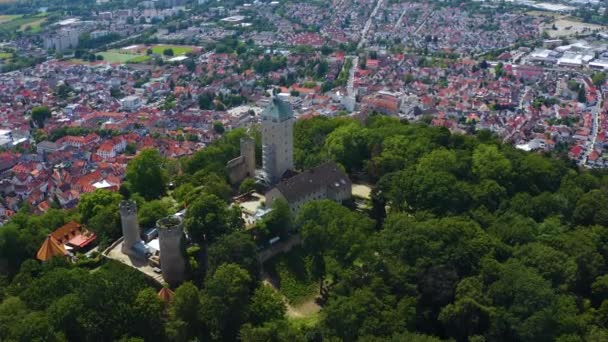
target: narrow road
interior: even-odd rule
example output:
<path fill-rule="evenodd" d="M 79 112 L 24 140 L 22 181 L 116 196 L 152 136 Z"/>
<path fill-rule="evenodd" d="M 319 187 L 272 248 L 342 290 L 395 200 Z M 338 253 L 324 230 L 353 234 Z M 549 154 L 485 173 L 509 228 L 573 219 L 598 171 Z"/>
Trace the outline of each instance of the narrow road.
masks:
<path fill-rule="evenodd" d="M 429 18 L 436 12 L 434 10 L 430 12 L 429 15 L 426 16 L 422 22 L 416 29 L 413 33 L 413 35 L 417 34 L 422 28 L 426 23 Z"/>
<path fill-rule="evenodd" d="M 368 32 L 370 28 L 374 17 L 381 6 L 384 0 L 378 0 L 368 19 L 365 24 L 363 29 L 362 29 L 357 49 L 360 49 L 364 47 L 367 41 L 366 37 Z M 355 56 L 352 60 L 352 66 L 349 71 L 349 75 L 347 83 L 347 94 L 350 98 L 355 96 L 354 87 L 354 80 L 355 72 L 359 62 L 359 57 Z"/>
<path fill-rule="evenodd" d="M 520 98 L 519 104 L 519 108 L 523 111 L 525 118 L 525 120 L 521 123 L 511 132 L 506 136 L 504 137 L 503 142 L 507 142 L 511 139 L 514 134 L 520 131 L 521 127 L 525 124 L 530 120 L 530 116 L 528 112 L 524 109 L 523 102 L 525 97 L 527 93 L 531 89 L 527 86 L 526 86 Z"/>
<path fill-rule="evenodd" d="M 384 0 L 378 0 L 376 5 L 366 23 L 361 33 L 359 44 L 357 45 L 357 49 L 363 48 L 365 46 L 367 39 L 366 37 L 368 32 L 370 28 L 374 17 L 382 4 Z"/>
<path fill-rule="evenodd" d="M 353 97 L 355 96 L 354 87 L 354 82 L 355 72 L 359 62 L 359 58 L 360 57 L 356 56 L 352 59 L 352 66 L 349 71 L 349 75 L 347 83 L 347 95 Z"/>
<path fill-rule="evenodd" d="M 599 130 L 599 115 L 602 109 L 602 105 L 604 100 L 603 97 L 603 92 L 598 88 L 598 94 L 599 94 L 596 106 L 592 110 L 593 119 L 592 128 L 591 142 L 585 145 L 585 151 L 583 159 L 580 161 L 580 165 L 587 167 L 590 165 L 587 164 L 589 156 L 594 149 L 596 143 L 597 137 Z"/>
<path fill-rule="evenodd" d="M 396 31 L 400 26 L 405 15 L 407 11 L 405 8 L 402 13 L 393 27 L 393 31 Z"/>

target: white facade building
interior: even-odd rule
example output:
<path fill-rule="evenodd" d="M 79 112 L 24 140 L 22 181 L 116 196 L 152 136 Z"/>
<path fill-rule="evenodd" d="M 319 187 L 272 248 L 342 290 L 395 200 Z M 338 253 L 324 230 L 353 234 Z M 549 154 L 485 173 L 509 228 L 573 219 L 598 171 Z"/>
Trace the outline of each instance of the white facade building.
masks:
<path fill-rule="evenodd" d="M 78 45 L 80 33 L 79 29 L 75 27 L 67 27 L 61 29 L 54 33 L 44 38 L 43 43 L 45 49 L 59 51 L 76 48 Z"/>
<path fill-rule="evenodd" d="M 133 111 L 138 109 L 141 107 L 142 103 L 141 99 L 137 96 L 131 95 L 133 96 L 128 96 L 120 100 L 121 105 L 122 109 L 129 111 Z"/>

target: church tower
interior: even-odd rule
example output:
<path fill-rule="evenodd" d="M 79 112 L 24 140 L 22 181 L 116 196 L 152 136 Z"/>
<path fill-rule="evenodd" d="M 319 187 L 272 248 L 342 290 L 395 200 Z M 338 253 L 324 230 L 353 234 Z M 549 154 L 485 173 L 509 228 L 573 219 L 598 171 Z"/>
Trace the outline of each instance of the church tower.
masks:
<path fill-rule="evenodd" d="M 267 181 L 271 184 L 279 182 L 286 171 L 294 169 L 293 152 L 293 126 L 295 121 L 292 109 L 289 104 L 274 96 L 269 105 L 261 114 L 262 122 L 262 138 L 263 170 Z"/>

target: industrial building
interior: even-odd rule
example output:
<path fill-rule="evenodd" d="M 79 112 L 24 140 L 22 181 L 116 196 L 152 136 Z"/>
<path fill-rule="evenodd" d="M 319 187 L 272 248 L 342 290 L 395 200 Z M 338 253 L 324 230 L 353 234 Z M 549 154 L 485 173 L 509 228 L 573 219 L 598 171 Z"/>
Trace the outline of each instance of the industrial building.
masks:
<path fill-rule="evenodd" d="M 62 51 L 77 48 L 79 41 L 79 37 L 81 33 L 80 29 L 76 27 L 64 27 L 49 35 L 43 38 L 43 45 L 45 49 L 49 50 Z"/>

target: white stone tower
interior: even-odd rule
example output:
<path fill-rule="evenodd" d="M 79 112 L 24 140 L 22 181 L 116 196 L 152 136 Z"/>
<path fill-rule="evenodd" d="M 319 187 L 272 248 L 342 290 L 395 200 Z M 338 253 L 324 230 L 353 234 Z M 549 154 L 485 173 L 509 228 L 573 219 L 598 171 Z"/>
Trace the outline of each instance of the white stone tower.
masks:
<path fill-rule="evenodd" d="M 277 183 L 286 171 L 294 168 L 293 155 L 293 130 L 294 120 L 293 111 L 289 104 L 276 97 L 273 97 L 269 106 L 265 108 L 261 114 L 262 120 L 262 138 L 263 160 L 263 170 L 267 181 L 272 184 Z"/>
<path fill-rule="evenodd" d="M 134 245 L 142 242 L 140 235 L 140 231 L 138 223 L 137 208 L 136 202 L 132 200 L 124 200 L 120 202 L 119 206 L 121 218 L 122 233 L 124 238 L 122 246 L 122 252 L 126 254 L 132 254 Z"/>
<path fill-rule="evenodd" d="M 179 284 L 185 279 L 186 263 L 182 246 L 183 232 L 183 224 L 181 219 L 175 216 L 170 216 L 160 219 L 157 223 L 157 227 L 159 234 L 160 260 L 162 275 L 165 281 L 172 286 Z"/>

